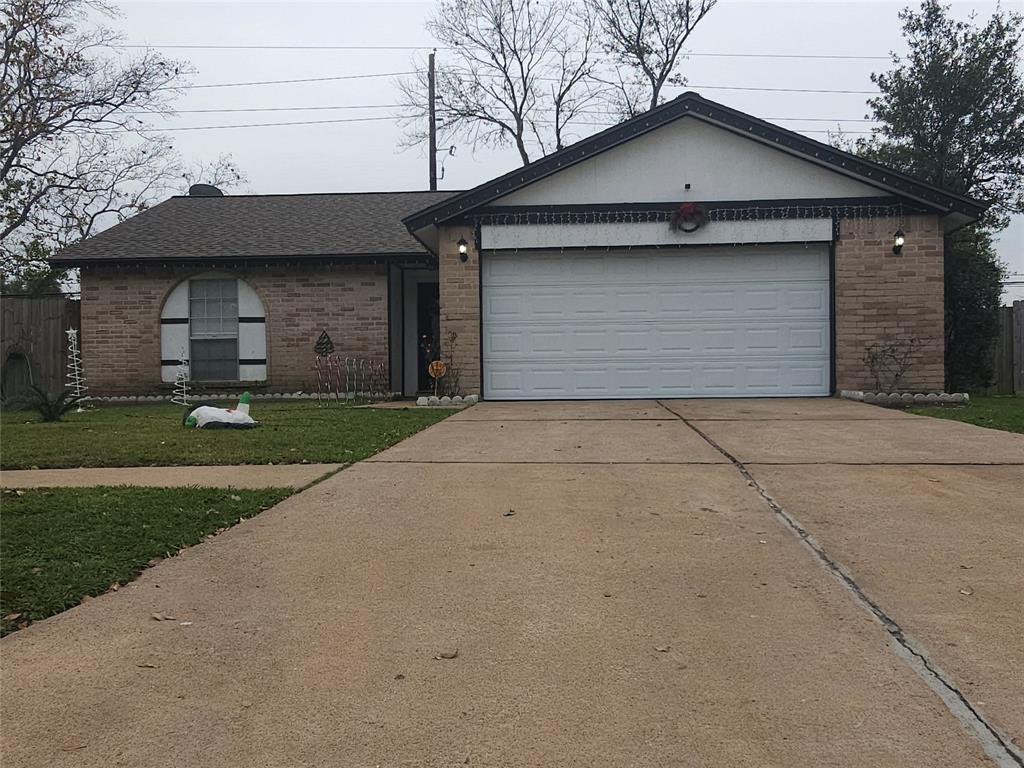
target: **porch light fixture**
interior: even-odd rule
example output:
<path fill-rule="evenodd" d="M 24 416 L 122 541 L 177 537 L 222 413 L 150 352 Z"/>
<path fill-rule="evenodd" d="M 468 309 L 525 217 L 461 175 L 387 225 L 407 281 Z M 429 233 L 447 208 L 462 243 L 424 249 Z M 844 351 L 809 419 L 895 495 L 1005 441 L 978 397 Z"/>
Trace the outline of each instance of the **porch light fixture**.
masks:
<path fill-rule="evenodd" d="M 459 258 L 462 263 L 466 263 L 468 260 L 468 243 L 464 238 L 460 238 L 457 244 L 458 246 Z"/>
<path fill-rule="evenodd" d="M 899 229 L 894 233 L 893 246 L 892 250 L 894 254 L 898 255 L 900 254 L 905 241 L 905 234 L 902 229 Z"/>

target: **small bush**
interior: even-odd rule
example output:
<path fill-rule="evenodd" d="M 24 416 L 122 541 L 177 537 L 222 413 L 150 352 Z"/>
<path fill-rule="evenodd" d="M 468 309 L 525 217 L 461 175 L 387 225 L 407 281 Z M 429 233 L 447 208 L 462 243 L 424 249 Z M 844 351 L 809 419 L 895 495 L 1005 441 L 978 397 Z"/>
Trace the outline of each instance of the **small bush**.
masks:
<path fill-rule="evenodd" d="M 67 389 L 52 395 L 36 385 L 31 385 L 31 394 L 26 396 L 23 401 L 26 408 L 37 411 L 42 422 L 57 422 L 80 401 L 81 397 L 73 394 L 71 390 Z"/>
<path fill-rule="evenodd" d="M 906 339 L 885 340 L 871 344 L 865 350 L 864 361 L 874 379 L 876 391 L 889 392 L 898 391 L 903 378 L 913 364 L 915 357 L 924 345 L 921 339 L 915 337 Z"/>

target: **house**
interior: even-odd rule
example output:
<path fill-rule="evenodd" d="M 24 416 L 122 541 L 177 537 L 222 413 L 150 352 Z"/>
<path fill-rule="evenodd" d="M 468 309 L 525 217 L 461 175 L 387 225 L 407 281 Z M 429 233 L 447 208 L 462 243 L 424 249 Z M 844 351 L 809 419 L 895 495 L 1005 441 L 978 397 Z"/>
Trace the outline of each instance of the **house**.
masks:
<path fill-rule="evenodd" d="M 189 357 L 194 379 L 286 391 L 312 388 L 313 343 L 325 329 L 339 354 L 385 362 L 392 389 L 410 396 L 426 386 L 425 364 L 448 343 L 464 391 L 492 399 L 780 396 L 818 396 L 876 385 L 865 355 L 872 346 L 894 342 L 913 354 L 900 386 L 914 391 L 943 389 L 943 234 L 976 220 L 984 205 L 687 92 L 668 103 L 471 190 L 457 193 L 432 192 L 175 198 L 60 253 L 54 263 L 81 269 L 83 346 L 87 374 L 94 392 L 137 393 L 168 387 L 179 357 Z"/>

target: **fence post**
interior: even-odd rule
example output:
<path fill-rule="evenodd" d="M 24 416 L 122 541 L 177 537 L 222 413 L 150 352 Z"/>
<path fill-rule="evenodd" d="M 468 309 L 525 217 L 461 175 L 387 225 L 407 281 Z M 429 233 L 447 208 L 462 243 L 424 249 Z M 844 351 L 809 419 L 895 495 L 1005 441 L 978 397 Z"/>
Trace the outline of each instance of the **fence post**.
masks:
<path fill-rule="evenodd" d="M 1012 357 L 1011 361 L 1012 373 L 1011 385 L 1013 394 L 1024 397 L 1024 300 L 1013 301 L 1010 329 L 1012 340 Z"/>

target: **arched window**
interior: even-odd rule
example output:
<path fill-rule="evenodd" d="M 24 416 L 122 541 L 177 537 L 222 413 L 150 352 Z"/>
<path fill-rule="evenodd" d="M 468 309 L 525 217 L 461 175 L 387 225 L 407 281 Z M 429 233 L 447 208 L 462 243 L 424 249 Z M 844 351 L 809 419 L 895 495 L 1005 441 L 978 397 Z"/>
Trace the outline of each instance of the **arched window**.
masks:
<path fill-rule="evenodd" d="M 262 303 L 256 293 L 245 281 L 221 273 L 207 273 L 182 282 L 167 297 L 161 314 L 161 351 L 162 381 L 173 382 L 181 360 L 188 359 L 190 367 L 190 378 L 194 381 L 265 381 L 267 368 L 266 349 L 265 315 Z"/>

